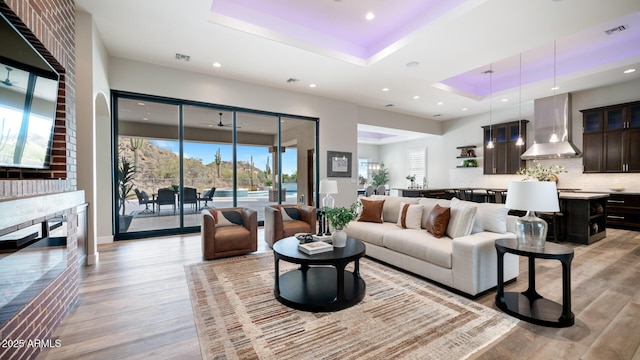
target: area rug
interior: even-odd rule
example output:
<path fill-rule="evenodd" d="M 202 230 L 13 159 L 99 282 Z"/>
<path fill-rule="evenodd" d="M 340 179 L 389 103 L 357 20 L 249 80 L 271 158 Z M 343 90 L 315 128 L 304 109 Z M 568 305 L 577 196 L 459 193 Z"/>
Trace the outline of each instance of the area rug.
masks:
<path fill-rule="evenodd" d="M 441 289 L 425 281 L 365 258 L 360 260 L 360 273 L 366 283 L 366 295 L 360 303 L 338 312 L 316 313 L 294 310 L 278 302 L 273 295 L 274 273 L 273 255 L 269 252 L 187 265 L 185 269 L 203 359 L 446 359 L 464 359 L 506 333 L 516 325 L 517 320 L 497 311 Z M 280 261 L 281 272 L 293 269 L 297 266 Z"/>

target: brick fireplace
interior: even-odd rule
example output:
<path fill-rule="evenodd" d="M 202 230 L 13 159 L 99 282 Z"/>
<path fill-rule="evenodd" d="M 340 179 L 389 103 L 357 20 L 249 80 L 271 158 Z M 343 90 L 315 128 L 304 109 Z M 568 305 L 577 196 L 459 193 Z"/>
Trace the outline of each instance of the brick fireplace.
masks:
<path fill-rule="evenodd" d="M 67 218 L 66 268 L 13 317 L 0 326 L 0 340 L 50 340 L 53 332 L 78 298 L 79 275 L 77 241 L 77 206 L 84 202 L 84 193 L 77 190 L 75 98 L 75 2 L 71 0 L 0 0 L 0 11 L 31 44 L 61 75 L 50 169 L 45 170 L 0 168 L 0 207 L 4 219 L 0 220 L 0 236 L 41 222 L 50 217 L 62 214 Z M 10 348 L 0 347 L 0 359 L 33 359 L 42 349 L 36 346 L 19 346 Z"/>

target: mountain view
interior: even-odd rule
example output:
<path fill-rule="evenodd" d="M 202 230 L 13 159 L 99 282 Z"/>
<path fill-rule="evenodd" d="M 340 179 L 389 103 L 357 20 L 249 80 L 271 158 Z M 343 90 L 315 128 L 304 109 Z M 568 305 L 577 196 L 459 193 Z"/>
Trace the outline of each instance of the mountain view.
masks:
<path fill-rule="evenodd" d="M 159 147 L 144 139 L 139 138 L 119 137 L 118 152 L 120 159 L 125 158 L 136 167 L 136 175 L 134 179 L 135 188 L 145 191 L 150 194 L 160 188 L 179 184 L 179 156 L 171 150 Z M 233 188 L 233 164 L 232 159 L 225 159 L 221 154 L 219 165 L 214 161 L 206 164 L 199 158 L 184 158 L 184 186 L 196 188 L 200 192 L 211 187 L 222 188 Z M 250 159 L 249 161 L 237 160 L 238 176 L 238 187 L 253 190 L 257 190 L 269 185 L 271 180 L 271 169 L 267 164 L 261 169 L 256 166 L 257 159 Z M 296 172 L 292 174 L 282 174 L 283 183 L 296 181 Z M 261 158 L 262 164 L 266 161 Z"/>

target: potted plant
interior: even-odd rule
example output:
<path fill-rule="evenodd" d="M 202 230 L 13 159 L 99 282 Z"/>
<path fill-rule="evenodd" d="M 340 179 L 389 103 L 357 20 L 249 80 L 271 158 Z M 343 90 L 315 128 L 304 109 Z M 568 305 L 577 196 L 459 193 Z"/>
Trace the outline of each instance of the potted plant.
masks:
<path fill-rule="evenodd" d="M 463 162 L 463 167 L 477 167 L 478 165 L 477 160 L 475 159 L 465 159 Z"/>
<path fill-rule="evenodd" d="M 357 218 L 358 214 L 357 212 L 358 204 L 354 203 L 349 207 L 323 208 L 326 217 L 331 225 L 335 230 L 332 236 L 334 247 L 344 247 L 346 244 L 346 234 L 343 229 L 348 225 L 348 223 Z"/>
<path fill-rule="evenodd" d="M 134 184 L 133 182 L 135 174 L 135 166 L 131 164 L 127 158 L 122 157 L 119 163 L 117 176 L 118 186 L 119 203 L 121 210 L 119 225 L 120 232 L 126 232 L 132 220 L 133 216 L 131 215 L 126 215 L 126 200 L 131 194 Z"/>
<path fill-rule="evenodd" d="M 389 181 L 389 173 L 388 169 L 386 169 L 384 164 L 385 163 L 381 162 L 379 170 L 373 173 L 372 176 L 372 180 L 371 182 L 374 187 L 378 187 L 380 185 L 386 185 Z"/>
<path fill-rule="evenodd" d="M 522 180 L 536 179 L 539 181 L 558 181 L 557 175 L 562 172 L 567 172 L 564 166 L 553 165 L 548 168 L 544 168 L 537 160 L 533 160 L 534 167 L 522 168 L 516 172 L 516 174 L 525 176 Z"/>
<path fill-rule="evenodd" d="M 406 176 L 406 179 L 410 181 L 410 188 L 414 188 L 415 186 L 415 175 L 412 175 L 410 174 Z"/>

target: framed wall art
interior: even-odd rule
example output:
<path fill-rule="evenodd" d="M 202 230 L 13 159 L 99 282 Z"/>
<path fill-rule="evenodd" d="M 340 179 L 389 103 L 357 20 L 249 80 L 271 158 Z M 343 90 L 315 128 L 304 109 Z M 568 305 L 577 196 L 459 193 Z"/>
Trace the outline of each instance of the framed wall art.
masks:
<path fill-rule="evenodd" d="M 351 177 L 352 169 L 352 153 L 346 152 L 327 151 L 327 177 Z"/>

